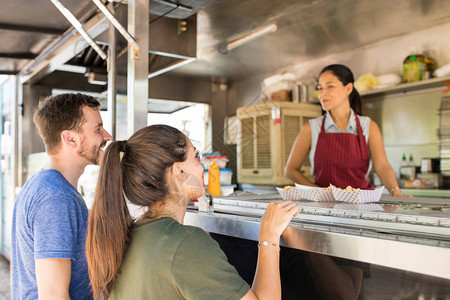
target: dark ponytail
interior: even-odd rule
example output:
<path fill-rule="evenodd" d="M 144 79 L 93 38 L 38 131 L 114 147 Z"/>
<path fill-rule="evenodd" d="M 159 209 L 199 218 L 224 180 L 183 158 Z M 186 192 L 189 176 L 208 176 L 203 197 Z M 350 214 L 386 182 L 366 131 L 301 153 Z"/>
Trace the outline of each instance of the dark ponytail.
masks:
<path fill-rule="evenodd" d="M 120 153 L 122 149 L 123 142 L 117 141 L 112 143 L 106 150 L 102 161 L 95 193 L 94 203 L 89 216 L 88 233 L 86 244 L 86 252 L 89 272 L 93 293 L 94 299 L 106 299 L 108 298 L 114 284 L 118 270 L 121 264 L 124 252 L 127 244 L 131 238 L 131 232 L 133 221 L 128 209 L 122 189 L 123 181 L 120 159 Z"/>
<path fill-rule="evenodd" d="M 327 66 L 320 72 L 319 76 L 325 72 L 329 71 L 333 73 L 342 83 L 345 87 L 349 83 L 353 83 L 353 89 L 349 97 L 350 106 L 358 115 L 362 115 L 362 101 L 361 97 L 358 92 L 354 86 L 354 78 L 353 74 L 350 69 L 346 66 L 341 64 L 333 64 L 328 66 Z"/>
<path fill-rule="evenodd" d="M 89 273 L 94 299 L 107 299 L 110 295 L 127 246 L 131 239 L 133 222 L 127 207 L 126 200 L 136 205 L 147 207 L 164 202 L 169 192 L 169 188 L 166 176 L 169 168 L 176 162 L 186 161 L 188 148 L 187 137 L 177 129 L 166 125 L 153 125 L 141 129 L 134 134 L 126 141 L 112 142 L 105 152 L 101 165 L 92 210 L 89 217 L 88 233 L 86 249 Z M 122 159 L 120 156 L 123 151 Z"/>

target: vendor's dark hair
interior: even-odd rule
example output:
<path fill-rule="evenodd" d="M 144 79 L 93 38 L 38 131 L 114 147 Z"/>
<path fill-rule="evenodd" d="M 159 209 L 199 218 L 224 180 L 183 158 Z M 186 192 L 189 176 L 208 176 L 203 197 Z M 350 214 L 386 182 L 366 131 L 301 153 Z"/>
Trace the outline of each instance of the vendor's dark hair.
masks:
<path fill-rule="evenodd" d="M 169 192 L 169 188 L 166 174 L 171 166 L 176 162 L 186 161 L 188 146 L 187 137 L 177 129 L 166 125 L 152 125 L 139 130 L 126 141 L 113 141 L 106 150 L 101 163 L 92 210 L 89 215 L 88 234 L 86 244 L 86 251 L 89 273 L 94 299 L 107 299 L 112 291 L 126 248 L 132 237 L 133 220 L 128 210 L 126 200 L 138 206 L 147 207 L 157 203 L 163 203 Z"/>
<path fill-rule="evenodd" d="M 326 66 L 320 73 L 319 76 L 325 72 L 329 71 L 333 73 L 342 83 L 345 87 L 348 83 L 352 83 L 354 86 L 354 78 L 353 74 L 350 69 L 346 66 L 341 64 L 334 64 Z M 358 115 L 362 115 L 362 100 L 358 92 L 353 85 L 353 90 L 349 96 L 350 106 Z"/>

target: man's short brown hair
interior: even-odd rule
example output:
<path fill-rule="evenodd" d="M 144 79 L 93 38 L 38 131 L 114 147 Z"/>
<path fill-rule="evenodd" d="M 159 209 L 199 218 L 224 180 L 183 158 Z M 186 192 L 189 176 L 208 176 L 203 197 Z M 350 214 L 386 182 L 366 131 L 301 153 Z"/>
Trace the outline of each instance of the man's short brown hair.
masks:
<path fill-rule="evenodd" d="M 81 126 L 85 121 L 82 109 L 85 106 L 89 107 L 93 109 L 98 109 L 100 105 L 99 101 L 93 97 L 88 95 L 77 93 L 78 94 L 68 93 L 54 96 L 50 96 L 41 101 L 34 114 L 33 120 L 38 130 L 39 134 L 43 140 L 48 154 L 55 154 L 60 145 L 62 131 L 67 130 L 74 130 L 77 132 L 81 132 Z"/>

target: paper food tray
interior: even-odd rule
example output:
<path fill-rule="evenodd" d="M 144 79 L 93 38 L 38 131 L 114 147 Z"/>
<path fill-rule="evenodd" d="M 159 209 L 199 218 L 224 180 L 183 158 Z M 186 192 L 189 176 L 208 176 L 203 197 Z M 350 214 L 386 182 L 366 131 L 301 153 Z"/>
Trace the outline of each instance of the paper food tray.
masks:
<path fill-rule="evenodd" d="M 296 188 L 292 188 L 286 191 L 283 191 L 283 188 L 279 188 L 277 187 L 276 189 L 280 194 L 283 200 L 301 200 L 301 198 Z"/>
<path fill-rule="evenodd" d="M 303 199 L 320 202 L 332 202 L 336 200 L 333 197 L 332 191 L 322 188 L 306 186 L 298 184 L 295 184 L 297 190 L 300 197 Z"/>
<path fill-rule="evenodd" d="M 334 198 L 336 201 L 340 201 L 350 203 L 366 203 L 377 202 L 380 200 L 384 187 L 384 186 L 378 188 L 374 190 L 365 190 L 357 189 L 353 191 L 345 191 L 344 189 L 340 189 L 333 186 L 331 186 L 331 190 Z"/>

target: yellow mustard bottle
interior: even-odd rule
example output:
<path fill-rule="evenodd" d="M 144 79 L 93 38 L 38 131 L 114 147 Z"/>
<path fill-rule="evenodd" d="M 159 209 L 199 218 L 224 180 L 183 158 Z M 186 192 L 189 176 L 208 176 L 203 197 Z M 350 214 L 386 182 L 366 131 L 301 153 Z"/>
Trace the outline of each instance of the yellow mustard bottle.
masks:
<path fill-rule="evenodd" d="M 220 179 L 220 172 L 219 167 L 216 163 L 214 158 L 212 163 L 209 167 L 208 174 L 208 185 L 207 190 L 208 194 L 209 194 L 214 197 L 218 197 L 221 196 Z"/>

